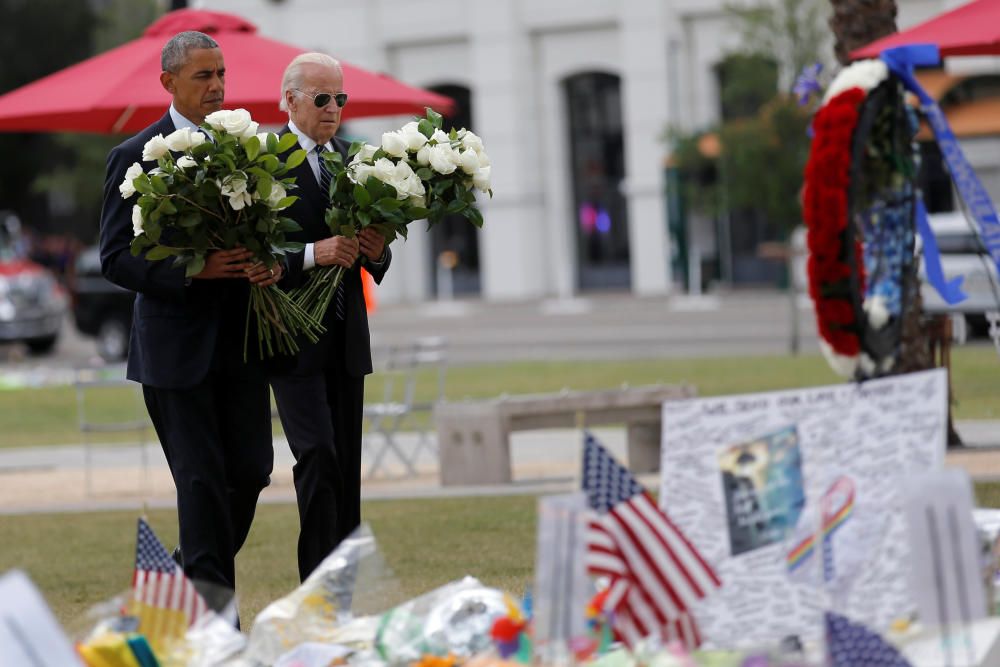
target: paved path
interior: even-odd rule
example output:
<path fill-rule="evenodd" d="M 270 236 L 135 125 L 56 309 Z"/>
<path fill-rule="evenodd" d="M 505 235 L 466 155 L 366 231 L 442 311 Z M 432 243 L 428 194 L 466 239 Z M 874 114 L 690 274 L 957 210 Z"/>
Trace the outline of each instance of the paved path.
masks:
<path fill-rule="evenodd" d="M 80 445 L 0 450 L 0 514 L 127 509 L 174 506 L 173 486 L 158 444 L 152 443 L 143 448 L 123 445 L 95 446 L 88 450 Z M 514 433 L 511 441 L 514 481 L 505 486 L 443 487 L 438 483 L 436 459 L 424 450 L 417 459 L 418 477 L 401 478 L 402 465 L 390 458 L 378 477 L 364 481 L 362 495 L 369 500 L 379 499 L 514 494 L 536 494 L 562 492 L 576 488 L 580 446 L 579 432 L 573 429 L 555 429 Z M 947 463 L 964 467 L 975 480 L 1000 480 L 1000 420 L 958 421 L 957 428 L 968 447 L 948 451 Z M 294 502 L 291 470 L 293 461 L 284 438 L 275 438 L 275 468 L 271 486 L 263 492 L 262 502 Z M 626 459 L 624 428 L 594 429 L 595 434 L 622 460 Z M 415 436 L 403 433 L 398 440 L 408 452 L 417 445 Z M 642 480 L 655 488 L 655 474 Z"/>

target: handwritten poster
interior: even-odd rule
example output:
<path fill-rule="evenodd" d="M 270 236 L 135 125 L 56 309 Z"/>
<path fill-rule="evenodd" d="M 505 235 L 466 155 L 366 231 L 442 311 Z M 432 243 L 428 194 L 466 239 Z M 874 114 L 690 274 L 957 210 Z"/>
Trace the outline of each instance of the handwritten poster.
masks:
<path fill-rule="evenodd" d="M 941 369 L 864 382 L 767 393 L 673 401 L 663 404 L 660 503 L 721 576 L 723 587 L 700 603 L 695 611 L 705 639 L 718 646 L 749 646 L 797 635 L 804 639 L 816 639 L 822 630 L 821 613 L 829 608 L 884 631 L 894 619 L 908 615 L 915 607 L 908 585 L 907 539 L 900 480 L 909 474 L 936 469 L 943 464 L 946 442 L 947 375 Z"/>

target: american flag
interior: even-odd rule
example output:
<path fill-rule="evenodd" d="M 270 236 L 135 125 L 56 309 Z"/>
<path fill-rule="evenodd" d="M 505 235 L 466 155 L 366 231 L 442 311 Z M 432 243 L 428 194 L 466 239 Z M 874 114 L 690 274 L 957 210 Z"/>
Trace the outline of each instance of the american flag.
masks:
<path fill-rule="evenodd" d="M 898 650 L 877 634 L 860 624 L 852 622 L 845 617 L 828 611 L 825 618 L 829 664 L 833 667 L 911 667 L 909 663 Z"/>
<path fill-rule="evenodd" d="M 620 465 L 590 433 L 584 437 L 583 488 L 595 513 L 588 525 L 586 565 L 591 574 L 611 578 L 605 608 L 612 613 L 614 629 L 630 647 L 646 637 L 655 636 L 664 641 L 679 640 L 692 649 L 701 644 L 701 638 L 695 621 L 688 611 L 691 604 L 722 584 L 711 567 L 626 468 Z"/>
<path fill-rule="evenodd" d="M 156 650 L 171 640 L 183 637 L 189 627 L 208 611 L 204 600 L 184 574 L 182 570 L 159 541 L 146 521 L 140 517 L 138 524 L 135 573 L 133 579 L 133 594 L 131 613 L 139 619 L 138 631 L 146 637 Z"/>

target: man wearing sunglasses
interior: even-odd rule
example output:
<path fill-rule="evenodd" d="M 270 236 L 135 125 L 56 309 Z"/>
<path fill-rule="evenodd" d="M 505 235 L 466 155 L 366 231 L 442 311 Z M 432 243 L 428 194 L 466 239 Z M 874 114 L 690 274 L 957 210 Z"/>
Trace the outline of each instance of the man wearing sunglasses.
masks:
<path fill-rule="evenodd" d="M 346 158 L 349 144 L 335 137 L 348 96 L 343 89 L 343 74 L 339 62 L 325 54 L 309 53 L 298 56 L 288 66 L 282 79 L 281 108 L 288 111 L 289 123 L 280 133 L 293 132 L 298 139 L 298 146 L 308 151 L 308 158 L 290 173 L 296 177 L 298 201 L 285 212 L 303 228 L 288 239 L 306 243 L 304 251 L 288 258 L 293 275 L 320 266 L 339 265 L 348 269 L 339 292 L 335 295 L 323 321 L 326 331 L 315 345 L 300 340 L 301 349 L 290 367 L 273 370 L 271 380 L 281 421 L 296 463 L 293 472 L 300 518 L 298 565 L 302 581 L 360 522 L 361 443 L 364 376 L 372 372 L 369 329 L 361 279 L 361 266 L 365 267 L 377 282 L 381 282 L 392 258 L 382 236 L 371 228 L 363 230 L 355 240 L 333 235 L 325 222 L 330 177 L 319 154 L 336 149 Z"/>

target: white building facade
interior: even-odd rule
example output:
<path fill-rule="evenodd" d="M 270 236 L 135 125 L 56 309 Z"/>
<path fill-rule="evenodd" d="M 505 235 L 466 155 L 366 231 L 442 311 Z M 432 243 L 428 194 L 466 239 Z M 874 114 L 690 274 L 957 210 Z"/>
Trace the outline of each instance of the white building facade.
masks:
<path fill-rule="evenodd" d="M 261 34 L 308 49 L 322 51 L 361 67 L 386 73 L 409 84 L 443 92 L 464 101 L 458 119 L 482 136 L 492 159 L 493 200 L 481 199 L 486 225 L 480 232 L 458 229 L 428 233 L 417 230 L 394 248 L 394 265 L 379 290 L 380 300 L 418 302 L 465 293 L 491 300 L 566 299 L 591 290 L 626 290 L 637 295 L 666 295 L 676 288 L 663 165 L 670 150 L 665 135 L 668 127 L 688 132 L 715 124 L 719 117 L 718 85 L 712 67 L 739 45 L 739 35 L 724 12 L 724 0 L 291 0 L 193 0 L 192 7 L 237 13 L 259 26 Z M 405 117 L 347 120 L 346 134 L 371 140 L 407 121 Z M 911 25 L 953 4 L 941 0 L 900 0 L 900 27 Z M 687 243 L 701 254 L 718 254 L 718 229 L 696 221 L 688 224 Z M 450 272 L 440 268 L 445 258 L 458 265 Z"/>

